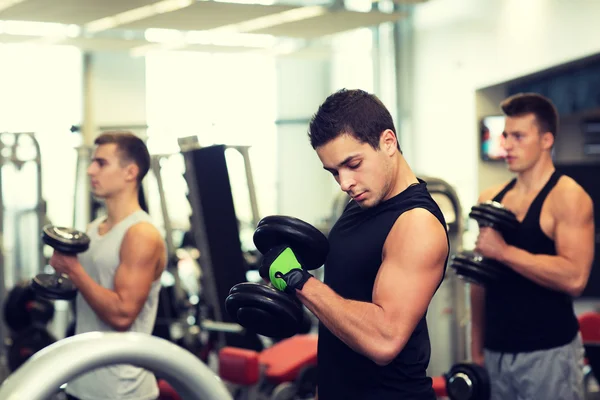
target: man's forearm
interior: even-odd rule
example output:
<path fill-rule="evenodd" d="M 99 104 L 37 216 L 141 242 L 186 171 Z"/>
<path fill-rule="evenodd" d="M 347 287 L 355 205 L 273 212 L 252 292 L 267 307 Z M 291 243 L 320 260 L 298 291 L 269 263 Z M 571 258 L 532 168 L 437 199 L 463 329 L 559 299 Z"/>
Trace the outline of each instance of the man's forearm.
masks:
<path fill-rule="evenodd" d="M 519 248 L 512 246 L 507 246 L 506 251 L 502 252 L 501 262 L 508 266 L 518 273 L 540 285 L 575 296 L 579 294 L 585 285 L 585 280 L 582 276 L 581 269 L 566 258 L 558 256 L 539 254 L 533 254 Z"/>
<path fill-rule="evenodd" d="M 301 291 L 297 291 L 297 296 L 302 302 L 331 332 L 355 351 L 366 356 L 378 364 L 387 364 L 397 351 L 395 344 L 399 339 L 392 336 L 393 329 L 387 323 L 383 309 L 377 305 L 372 303 L 344 299 L 323 283 L 312 277 L 306 283 Z M 407 338 L 401 342 L 406 343 Z"/>
<path fill-rule="evenodd" d="M 78 268 L 69 276 L 81 294 L 92 309 L 97 314 L 99 318 L 112 327 L 117 330 L 126 330 L 128 327 L 128 321 L 127 317 L 122 310 L 121 301 L 117 293 L 98 284 L 87 274 L 83 268 Z"/>

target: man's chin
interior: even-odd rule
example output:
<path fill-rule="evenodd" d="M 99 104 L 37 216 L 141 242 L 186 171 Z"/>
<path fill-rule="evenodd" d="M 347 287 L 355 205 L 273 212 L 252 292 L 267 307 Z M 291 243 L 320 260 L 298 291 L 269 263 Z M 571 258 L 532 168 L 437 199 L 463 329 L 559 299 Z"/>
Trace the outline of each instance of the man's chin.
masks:
<path fill-rule="evenodd" d="M 102 200 L 106 198 L 106 194 L 104 193 L 92 190 L 91 193 L 92 197 L 96 198 L 94 199 Z"/>
<path fill-rule="evenodd" d="M 357 205 L 362 209 L 368 209 L 373 207 L 373 204 L 366 200 L 362 201 L 356 201 Z"/>

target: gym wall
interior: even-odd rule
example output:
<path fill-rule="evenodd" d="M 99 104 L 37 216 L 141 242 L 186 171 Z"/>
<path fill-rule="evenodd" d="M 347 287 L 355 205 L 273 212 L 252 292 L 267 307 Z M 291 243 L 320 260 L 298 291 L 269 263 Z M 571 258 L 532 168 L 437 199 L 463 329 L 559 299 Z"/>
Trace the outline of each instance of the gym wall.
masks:
<path fill-rule="evenodd" d="M 595 53 L 600 52 L 600 42 L 594 39 L 600 36 L 600 26 L 596 21 L 600 8 L 599 2 L 547 2 L 531 2 L 496 0 L 485 1 L 471 0 L 428 1 L 418 7 L 414 16 L 414 67 L 413 79 L 414 95 L 407 120 L 411 121 L 411 133 L 415 151 L 415 167 L 424 174 L 439 177 L 455 185 L 463 204 L 473 204 L 480 190 L 481 171 L 478 167 L 477 120 L 476 89 L 484 88 Z"/>
<path fill-rule="evenodd" d="M 146 123 L 146 74 L 145 61 L 144 57 L 134 58 L 124 52 L 106 52 L 93 52 L 90 71 L 90 84 L 91 118 L 95 125 L 101 126 L 112 125 L 136 125 Z"/>

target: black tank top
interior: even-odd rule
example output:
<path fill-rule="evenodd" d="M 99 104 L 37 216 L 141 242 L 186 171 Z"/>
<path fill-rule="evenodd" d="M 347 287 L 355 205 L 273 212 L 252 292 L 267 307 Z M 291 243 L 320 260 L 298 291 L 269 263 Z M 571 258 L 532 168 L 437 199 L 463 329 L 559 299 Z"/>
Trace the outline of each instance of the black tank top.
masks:
<path fill-rule="evenodd" d="M 579 329 L 573 307 L 572 298 L 568 294 L 544 287 L 518 274 L 514 274 L 510 281 L 504 287 L 486 288 L 485 295 L 485 349 L 501 352 L 527 352 L 547 349 L 565 345 L 574 339 Z M 540 226 L 540 215 L 544 201 L 561 176 L 556 170 L 531 204 L 523 220 L 519 225 L 514 236 L 505 238 L 507 243 L 525 250 L 533 254 L 557 255 L 554 242 L 544 234 Z M 514 187 L 517 179 L 513 179 L 493 200 L 501 202 L 507 192 Z"/>
<path fill-rule="evenodd" d="M 319 400 L 341 400 L 350 399 L 371 400 L 401 399 L 435 400 L 431 379 L 425 374 L 430 358 L 430 344 L 426 320 L 424 315 L 404 348 L 392 362 L 385 366 L 379 366 L 366 357 L 354 351 L 330 332 L 323 324 L 319 324 L 318 363 L 318 390 Z M 329 234 L 330 251 L 324 267 L 324 282 L 343 298 L 371 302 L 374 282 L 381 263 L 383 246 L 389 232 L 399 216 L 406 211 L 416 208 L 423 208 L 431 212 L 446 229 L 446 224 L 443 214 L 428 192 L 424 181 L 419 180 L 419 184 L 410 187 L 394 197 L 371 209 L 362 209 L 354 202 L 350 202 Z"/>

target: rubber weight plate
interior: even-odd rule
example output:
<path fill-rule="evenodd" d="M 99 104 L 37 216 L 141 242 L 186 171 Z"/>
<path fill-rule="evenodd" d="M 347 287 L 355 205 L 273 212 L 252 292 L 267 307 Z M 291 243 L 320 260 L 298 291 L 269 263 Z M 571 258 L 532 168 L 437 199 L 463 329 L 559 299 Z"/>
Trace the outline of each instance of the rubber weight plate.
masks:
<path fill-rule="evenodd" d="M 253 240 L 256 247 L 262 254 L 266 254 L 272 248 L 283 245 L 291 248 L 303 267 L 308 270 L 318 269 L 323 265 L 329 251 L 329 244 L 325 235 L 313 226 L 299 219 L 293 217 L 276 215 L 263 218 L 258 224 L 253 237 Z"/>
<path fill-rule="evenodd" d="M 498 284 L 505 282 L 512 274 L 511 270 L 503 264 L 491 259 L 485 258 L 473 252 L 466 251 L 452 256 L 451 266 L 461 278 L 476 283 L 485 285 Z"/>
<path fill-rule="evenodd" d="M 33 355 L 44 348 L 56 342 L 56 339 L 45 329 L 35 325 L 28 328 L 14 337 L 8 353 L 8 363 L 9 369 L 13 372 L 15 371 Z"/>
<path fill-rule="evenodd" d="M 462 254 L 458 254 L 452 257 L 451 268 L 453 268 L 458 276 L 465 281 L 482 285 L 487 285 L 494 281 L 495 277 L 493 273 L 476 266 L 471 263 L 468 255 Z"/>
<path fill-rule="evenodd" d="M 452 400 L 489 400 L 491 395 L 491 388 L 489 376 L 486 370 L 482 367 L 476 364 L 470 363 L 460 363 L 453 366 L 446 377 L 448 397 Z"/>
<path fill-rule="evenodd" d="M 78 290 L 71 280 L 58 274 L 39 274 L 32 279 L 31 284 L 33 290 L 41 297 L 52 300 L 73 300 L 77 295 Z"/>
<path fill-rule="evenodd" d="M 45 325 L 54 317 L 54 305 L 50 302 L 43 299 L 37 298 L 34 291 L 27 281 L 14 286 L 10 291 L 7 297 L 4 308 L 4 316 L 7 326 L 12 330 L 18 332 L 30 326 L 34 323 Z"/>
<path fill-rule="evenodd" d="M 47 225 L 43 227 L 42 238 L 43 242 L 58 251 L 67 254 L 75 254 L 83 252 L 89 248 L 90 240 L 89 236 L 82 232 L 71 228 L 52 226 L 54 225 Z"/>
<path fill-rule="evenodd" d="M 225 302 L 226 311 L 234 321 L 254 333 L 273 338 L 285 338 L 293 336 L 299 332 L 303 323 L 303 310 L 300 303 L 287 294 L 267 286 L 248 282 L 244 282 L 232 287 Z"/>
<path fill-rule="evenodd" d="M 472 252 L 464 252 L 463 255 L 464 261 L 473 267 L 486 271 L 489 276 L 494 278 L 495 281 L 501 281 L 510 275 L 512 270 L 503 264 L 496 260 L 484 257 L 476 253 Z"/>
<path fill-rule="evenodd" d="M 518 221 L 513 213 L 504 207 L 501 203 L 490 201 L 473 206 L 469 214 L 469 217 L 477 221 L 481 225 L 491 226 L 503 234 L 503 235 L 508 234 L 518 226 Z"/>

